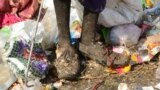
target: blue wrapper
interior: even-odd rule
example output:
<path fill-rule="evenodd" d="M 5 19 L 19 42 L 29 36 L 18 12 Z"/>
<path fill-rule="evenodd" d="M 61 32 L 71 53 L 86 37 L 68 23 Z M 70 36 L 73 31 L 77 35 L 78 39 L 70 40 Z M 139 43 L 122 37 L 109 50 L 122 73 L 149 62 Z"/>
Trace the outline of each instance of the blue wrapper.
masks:
<path fill-rule="evenodd" d="M 40 75 L 41 75 L 41 76 L 46 74 L 48 69 L 48 63 L 43 61 L 39 61 L 33 60 L 31 63 L 31 65 L 32 69 Z"/>

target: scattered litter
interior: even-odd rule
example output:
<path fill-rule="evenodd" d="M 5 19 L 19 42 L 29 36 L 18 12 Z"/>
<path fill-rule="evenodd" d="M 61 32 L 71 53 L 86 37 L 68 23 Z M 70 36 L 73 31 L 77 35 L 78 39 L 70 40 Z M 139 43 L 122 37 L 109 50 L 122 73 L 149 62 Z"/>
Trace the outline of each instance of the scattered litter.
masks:
<path fill-rule="evenodd" d="M 53 90 L 53 87 L 50 85 L 46 85 L 44 88 L 44 90 Z"/>
<path fill-rule="evenodd" d="M 160 34 L 158 34 L 156 35 L 148 36 L 146 42 L 147 43 L 149 44 L 154 43 L 160 43 L 160 38 L 159 40 Z"/>
<path fill-rule="evenodd" d="M 142 33 L 142 34 L 150 29 L 151 29 L 152 25 L 150 23 L 144 22 L 143 22 L 140 27 L 141 27 Z"/>
<path fill-rule="evenodd" d="M 156 89 L 160 89 L 160 83 L 155 86 Z"/>
<path fill-rule="evenodd" d="M 149 87 L 142 87 L 142 90 L 153 90 L 155 89 L 151 86 L 147 86 Z"/>
<path fill-rule="evenodd" d="M 103 37 L 105 41 L 105 44 L 110 44 L 111 43 L 110 38 L 110 30 L 107 28 L 102 28 L 102 31 L 101 29 Z"/>
<path fill-rule="evenodd" d="M 131 46 L 137 44 L 142 31 L 140 31 L 142 30 L 135 25 L 133 24 L 124 24 L 126 25 L 121 25 L 113 28 L 110 34 L 110 38 L 112 43 L 115 44 L 122 45 Z"/>
<path fill-rule="evenodd" d="M 0 90 L 7 90 L 16 80 L 17 79 L 15 75 L 11 70 L 7 64 L 5 63 L 1 63 L 3 62 L 1 58 L 0 69 Z"/>
<path fill-rule="evenodd" d="M 150 36 L 160 34 L 160 29 L 152 29 L 145 34 L 148 36 Z"/>
<path fill-rule="evenodd" d="M 29 81 L 28 84 L 29 85 L 34 85 L 32 87 L 28 87 L 24 85 L 23 88 L 25 90 L 44 90 L 44 86 L 43 88 L 41 81 L 40 83 L 39 79 L 37 79 L 33 81 Z"/>
<path fill-rule="evenodd" d="M 78 42 L 78 38 L 79 40 L 81 38 L 82 28 L 83 15 L 83 11 L 84 9 L 80 3 L 79 4 L 78 0 L 71 0 L 70 16 L 70 32 L 71 40 L 72 44 L 74 44 Z"/>
<path fill-rule="evenodd" d="M 158 4 L 153 8 L 144 10 L 144 13 L 150 15 L 155 15 L 159 16 L 160 14 L 160 9 L 159 11 L 160 3 Z"/>
<path fill-rule="evenodd" d="M 4 48 L 6 51 L 7 56 L 8 54 L 8 60 L 7 60 L 12 69 L 13 69 L 14 73 L 19 74 L 23 76 L 24 74 L 24 70 L 26 69 L 27 61 L 29 55 L 30 47 L 30 41 L 32 40 L 33 36 L 32 37 L 34 29 L 35 21 L 29 20 L 25 20 L 27 21 L 17 23 L 10 26 L 9 28 L 3 29 L 5 31 L 3 35 L 1 37 L 5 35 L 9 38 L 8 39 L 4 39 L 0 42 L 4 44 L 5 44 Z M 36 41 L 32 56 L 31 67 L 32 67 L 30 72 L 31 72 L 39 76 L 44 76 L 47 72 L 48 67 L 48 63 L 46 55 L 42 48 L 40 43 L 42 42 L 42 35 L 44 31 L 44 28 L 42 24 L 39 24 L 39 31 L 37 33 Z M 1 32 L 3 32 L 2 30 Z M 6 41 L 3 41 L 4 40 Z"/>
<path fill-rule="evenodd" d="M 156 79 L 158 79 L 159 81 L 160 77 L 160 66 L 158 66 L 158 67 L 155 74 Z"/>
<path fill-rule="evenodd" d="M 81 36 L 84 36 L 82 32 L 82 28 L 85 23 L 83 20 L 84 15 L 83 14 L 84 9 L 86 9 L 95 13 L 99 13 L 99 15 L 97 23 L 103 27 L 97 26 L 97 32 L 102 32 L 102 36 L 99 36 L 101 44 L 99 46 L 94 43 L 87 48 L 88 46 L 80 43 L 79 46 L 81 47 L 75 47 L 79 50 L 84 52 L 86 56 L 97 60 L 101 64 L 106 65 L 107 68 L 105 70 L 109 73 L 113 73 L 124 74 L 129 72 L 135 66 L 142 63 L 151 61 L 153 57 L 157 55 L 160 51 L 160 11 L 160 3 L 155 3 L 155 0 L 93 0 L 71 0 L 69 27 L 71 42 L 73 44 L 80 42 Z M 41 4 L 43 8 L 42 14 L 45 14 L 40 18 L 43 18 L 38 25 L 38 31 L 36 37 L 33 37 L 36 27 L 36 22 L 33 20 L 26 20 L 28 19 L 32 19 L 39 7 L 39 3 L 42 0 L 1 0 L 0 7 L 0 52 L 2 48 L 5 55 L 0 57 L 0 59 L 5 56 L 7 62 L 3 63 L 1 59 L 0 65 L 0 69 L 5 69 L 0 71 L 0 90 L 6 90 L 11 86 L 10 90 L 44 90 L 49 90 L 59 88 L 64 84 L 61 80 L 56 82 L 51 83 L 43 87 L 43 86 L 39 79 L 46 77 L 49 71 L 49 67 L 51 63 L 48 61 L 46 51 L 44 50 L 51 48 L 58 43 L 58 30 L 57 23 L 55 11 L 54 4 L 52 0 L 44 0 L 45 4 Z M 26 69 L 29 55 L 31 43 L 33 38 L 35 39 L 33 50 L 31 57 L 31 61 L 29 71 L 29 81 L 27 81 L 29 85 L 34 85 L 31 87 L 26 86 L 23 82 L 25 69 Z M 117 90 L 130 90 L 126 83 L 120 83 Z M 160 66 L 158 66 L 155 76 L 158 81 L 160 78 Z M 95 84 L 92 89 L 95 90 L 105 81 L 103 80 Z M 155 90 L 151 85 L 146 87 L 141 87 L 142 90 Z M 155 88 L 160 89 L 160 84 L 156 84 Z M 16 82 L 17 78 L 20 76 L 21 80 Z M 96 76 L 91 78 L 96 79 L 100 78 Z M 64 55 L 66 59 L 69 58 L 68 55 Z M 143 39 L 145 42 L 141 45 Z M 133 47 L 135 49 L 132 51 Z M 112 50 L 110 47 L 111 44 Z"/>
<path fill-rule="evenodd" d="M 114 73 L 112 74 L 116 73 L 117 75 L 117 73 L 121 75 L 125 74 L 129 72 L 130 72 L 131 68 L 131 65 L 126 65 L 124 66 L 123 66 L 116 68 L 111 67 L 107 68 L 106 67 L 106 72 L 110 73 Z"/>
<path fill-rule="evenodd" d="M 124 52 L 124 47 L 113 47 L 113 52 L 121 54 Z"/>
<path fill-rule="evenodd" d="M 42 84 L 41 83 L 40 81 L 39 83 L 39 79 L 35 79 L 34 81 L 29 81 L 28 84 L 31 85 L 33 85 L 29 87 L 24 84 L 22 79 L 20 78 L 8 89 L 11 90 L 44 90 L 44 88 Z"/>
<path fill-rule="evenodd" d="M 151 60 L 156 54 L 160 52 L 160 44 L 158 43 L 151 43 L 148 45 L 144 47 L 149 47 L 146 49 L 140 50 L 136 53 L 134 53 L 131 55 L 131 59 L 133 62 L 132 61 L 132 65 L 134 61 L 134 63 L 141 63 L 151 61 Z"/>
<path fill-rule="evenodd" d="M 63 84 L 63 82 L 62 81 L 58 81 L 54 83 L 53 82 L 53 87 L 58 88 L 62 86 Z"/>
<path fill-rule="evenodd" d="M 129 89 L 126 83 L 120 83 L 118 87 L 118 90 L 129 90 Z"/>
<path fill-rule="evenodd" d="M 141 2 L 143 9 L 149 8 L 152 8 L 154 4 L 153 0 L 141 0 L 142 4 Z"/>

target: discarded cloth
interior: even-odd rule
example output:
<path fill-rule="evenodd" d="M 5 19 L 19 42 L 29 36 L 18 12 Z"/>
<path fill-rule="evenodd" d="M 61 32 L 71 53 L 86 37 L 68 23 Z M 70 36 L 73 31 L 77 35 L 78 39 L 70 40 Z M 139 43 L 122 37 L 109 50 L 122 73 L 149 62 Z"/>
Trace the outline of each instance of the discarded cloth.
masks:
<path fill-rule="evenodd" d="M 11 8 L 9 4 L 9 0 L 0 0 L 1 4 L 0 2 L 0 13 L 10 12 L 11 10 Z"/>
<path fill-rule="evenodd" d="M 10 13 L 15 14 L 17 13 L 20 17 L 29 19 L 30 18 L 33 16 L 38 8 L 38 0 L 1 0 L 0 3 L 1 1 L 0 6 L 0 13 L 6 13 L 6 12 Z"/>
<path fill-rule="evenodd" d="M 0 14 L 0 28 L 6 26 L 19 22 L 25 20 L 19 17 L 15 14 L 6 13 L 4 14 Z"/>

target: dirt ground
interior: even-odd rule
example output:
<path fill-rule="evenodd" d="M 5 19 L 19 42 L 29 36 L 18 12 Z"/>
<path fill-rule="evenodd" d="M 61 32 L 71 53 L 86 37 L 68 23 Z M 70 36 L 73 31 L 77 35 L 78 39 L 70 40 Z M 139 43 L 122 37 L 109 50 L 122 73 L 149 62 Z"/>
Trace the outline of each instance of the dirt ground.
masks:
<path fill-rule="evenodd" d="M 121 83 L 126 83 L 131 90 L 141 90 L 141 87 L 148 86 L 155 86 L 157 84 L 157 80 L 155 78 L 155 71 L 158 65 L 158 62 L 154 62 L 146 63 L 139 65 L 136 66 L 132 68 L 132 71 L 127 74 L 123 75 L 114 74 L 110 74 L 105 71 L 106 69 L 97 63 L 91 60 L 87 62 L 87 65 L 83 72 L 80 74 L 82 74 L 78 81 L 70 82 L 66 83 L 61 87 L 57 90 L 118 90 L 118 85 Z"/>

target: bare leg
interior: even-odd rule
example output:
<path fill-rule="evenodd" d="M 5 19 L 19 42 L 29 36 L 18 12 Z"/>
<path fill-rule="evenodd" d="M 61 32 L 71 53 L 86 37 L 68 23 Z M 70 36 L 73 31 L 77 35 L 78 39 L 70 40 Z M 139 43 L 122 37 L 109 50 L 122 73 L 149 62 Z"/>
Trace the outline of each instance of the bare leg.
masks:
<path fill-rule="evenodd" d="M 101 63 L 105 64 L 106 58 L 104 57 L 105 53 L 103 48 L 104 47 L 96 43 L 93 44 L 94 39 L 95 41 L 95 36 L 97 24 L 98 15 L 97 13 L 93 13 L 85 9 L 84 13 L 83 26 L 81 27 L 83 27 L 82 31 L 83 29 L 82 34 L 82 38 L 81 42 L 79 46 L 79 50 L 84 53 L 91 58 L 91 59 L 96 60 L 100 63 Z"/>
<path fill-rule="evenodd" d="M 79 69 L 79 64 L 78 55 L 76 53 L 75 49 L 71 47 L 70 43 L 69 28 L 69 20 L 70 10 L 70 6 L 71 0 L 53 0 L 54 2 L 55 8 L 57 19 L 59 31 L 59 40 L 58 44 L 59 46 L 57 48 L 56 52 L 57 56 L 57 60 L 54 63 L 54 64 L 57 69 L 58 77 L 61 78 L 70 78 L 76 75 Z"/>
<path fill-rule="evenodd" d="M 93 13 L 86 9 L 84 11 L 83 25 L 82 28 L 83 26 L 82 39 L 82 43 L 86 45 L 90 45 L 92 42 L 93 40 L 94 42 L 94 36 L 96 29 L 98 14 L 97 13 Z"/>

